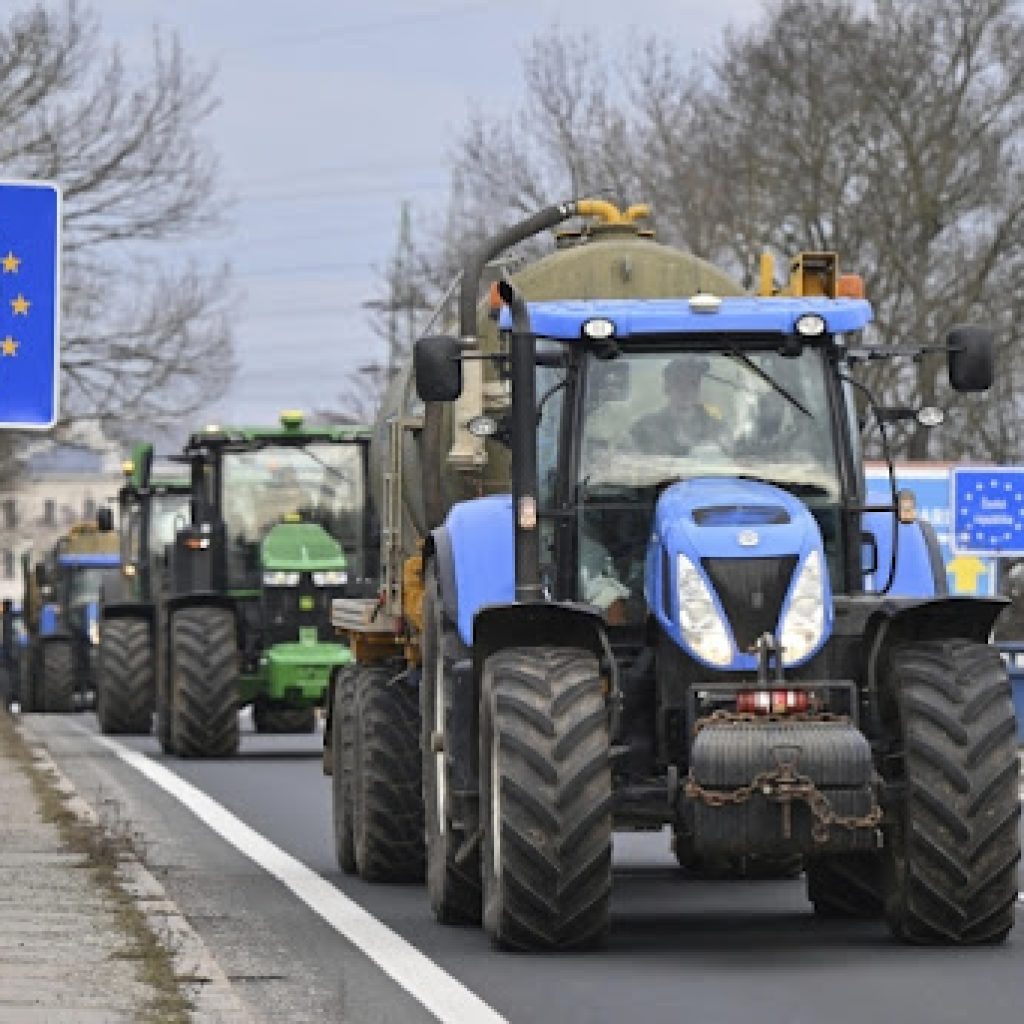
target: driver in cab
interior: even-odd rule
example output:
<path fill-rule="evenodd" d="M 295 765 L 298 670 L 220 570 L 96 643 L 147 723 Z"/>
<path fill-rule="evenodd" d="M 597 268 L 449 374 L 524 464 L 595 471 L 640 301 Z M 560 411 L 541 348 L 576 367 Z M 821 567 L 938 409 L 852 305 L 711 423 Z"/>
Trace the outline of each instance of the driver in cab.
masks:
<path fill-rule="evenodd" d="M 630 431 L 630 438 L 638 450 L 650 455 L 667 456 L 685 455 L 698 446 L 709 444 L 724 448 L 731 437 L 720 410 L 702 400 L 701 384 L 710 367 L 709 359 L 701 355 L 689 355 L 673 359 L 665 365 L 662 376 L 665 401 L 661 408 L 643 416 L 634 423 Z"/>

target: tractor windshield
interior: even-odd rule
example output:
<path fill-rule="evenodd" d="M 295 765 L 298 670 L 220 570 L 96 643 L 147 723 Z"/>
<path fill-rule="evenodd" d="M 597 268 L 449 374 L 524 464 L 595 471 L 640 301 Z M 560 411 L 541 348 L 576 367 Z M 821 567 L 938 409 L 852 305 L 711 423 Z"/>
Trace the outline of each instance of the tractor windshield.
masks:
<path fill-rule="evenodd" d="M 68 586 L 69 604 L 72 608 L 95 602 L 99 599 L 100 589 L 105 579 L 116 576 L 117 570 L 112 568 L 92 566 L 73 566 L 68 568 Z"/>
<path fill-rule="evenodd" d="M 151 550 L 162 551 L 165 546 L 174 542 L 177 530 L 190 520 L 190 495 L 184 494 L 167 493 L 153 496 L 150 522 Z"/>
<path fill-rule="evenodd" d="M 249 451 L 226 451 L 223 456 L 222 505 L 229 550 L 229 575 L 236 583 L 254 567 L 253 552 L 270 530 L 289 514 L 298 514 L 302 521 L 317 523 L 339 542 L 350 560 L 357 559 L 364 547 L 364 475 L 361 446 L 353 443 L 312 443 L 304 446 L 270 445 Z"/>
<path fill-rule="evenodd" d="M 773 350 L 736 350 L 723 352 L 627 352 L 612 361 L 592 360 L 588 366 L 580 466 L 581 482 L 588 494 L 659 485 L 695 476 L 754 477 L 783 486 L 802 496 L 839 497 L 839 485 L 822 354 L 809 348 L 798 358 L 786 357 Z"/>

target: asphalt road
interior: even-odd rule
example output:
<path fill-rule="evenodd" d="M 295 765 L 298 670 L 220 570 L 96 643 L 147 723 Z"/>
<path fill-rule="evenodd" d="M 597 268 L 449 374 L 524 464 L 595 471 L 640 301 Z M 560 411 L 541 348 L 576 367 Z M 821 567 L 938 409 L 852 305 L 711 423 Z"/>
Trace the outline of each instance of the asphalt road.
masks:
<path fill-rule="evenodd" d="M 154 738 L 130 738 L 123 742 L 188 781 L 372 914 L 509 1021 L 566 1024 L 614 1021 L 786 1024 L 862 1024 L 866 1021 L 939 1024 L 991 1024 L 1024 1021 L 1024 918 L 1005 946 L 968 949 L 920 949 L 894 944 L 882 923 L 817 921 L 806 901 L 803 882 L 701 882 L 682 878 L 660 833 L 616 836 L 611 945 L 603 952 L 552 957 L 497 952 L 480 930 L 436 925 L 420 886 L 372 886 L 342 874 L 334 862 L 328 779 L 320 773 L 320 736 L 264 737 L 245 731 L 240 756 L 230 761 L 183 761 L 161 755 Z M 27 717 L 30 726 L 86 797 L 102 806 L 108 819 L 135 833 L 147 863 L 198 930 L 259 1020 L 409 1022 L 432 1019 L 428 1012 L 359 950 L 276 880 L 208 829 L 186 808 L 97 741 L 95 717 L 91 715 Z"/>

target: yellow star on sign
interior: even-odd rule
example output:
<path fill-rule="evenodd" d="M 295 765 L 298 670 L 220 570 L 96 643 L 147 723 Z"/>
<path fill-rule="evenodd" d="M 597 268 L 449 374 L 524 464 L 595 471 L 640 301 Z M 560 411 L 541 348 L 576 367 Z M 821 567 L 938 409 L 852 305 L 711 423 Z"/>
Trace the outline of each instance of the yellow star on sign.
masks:
<path fill-rule="evenodd" d="M 10 302 L 12 309 L 14 315 L 27 315 L 31 304 L 20 292 L 17 297 Z"/>
<path fill-rule="evenodd" d="M 15 356 L 20 343 L 8 335 L 0 343 L 0 351 L 2 351 L 3 356 Z"/>
<path fill-rule="evenodd" d="M 15 256 L 10 250 L 0 262 L 2 265 L 3 273 L 17 273 L 20 265 L 21 259 Z"/>

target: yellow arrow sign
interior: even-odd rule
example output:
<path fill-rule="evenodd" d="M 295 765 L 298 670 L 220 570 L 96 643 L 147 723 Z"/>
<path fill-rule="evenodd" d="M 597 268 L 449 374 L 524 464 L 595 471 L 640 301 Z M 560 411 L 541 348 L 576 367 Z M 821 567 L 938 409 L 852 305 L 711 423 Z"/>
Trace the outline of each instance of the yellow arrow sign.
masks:
<path fill-rule="evenodd" d="M 978 579 L 987 572 L 987 568 L 979 557 L 962 555 L 954 558 L 947 564 L 947 572 L 954 576 L 954 592 L 959 593 L 977 593 Z"/>

